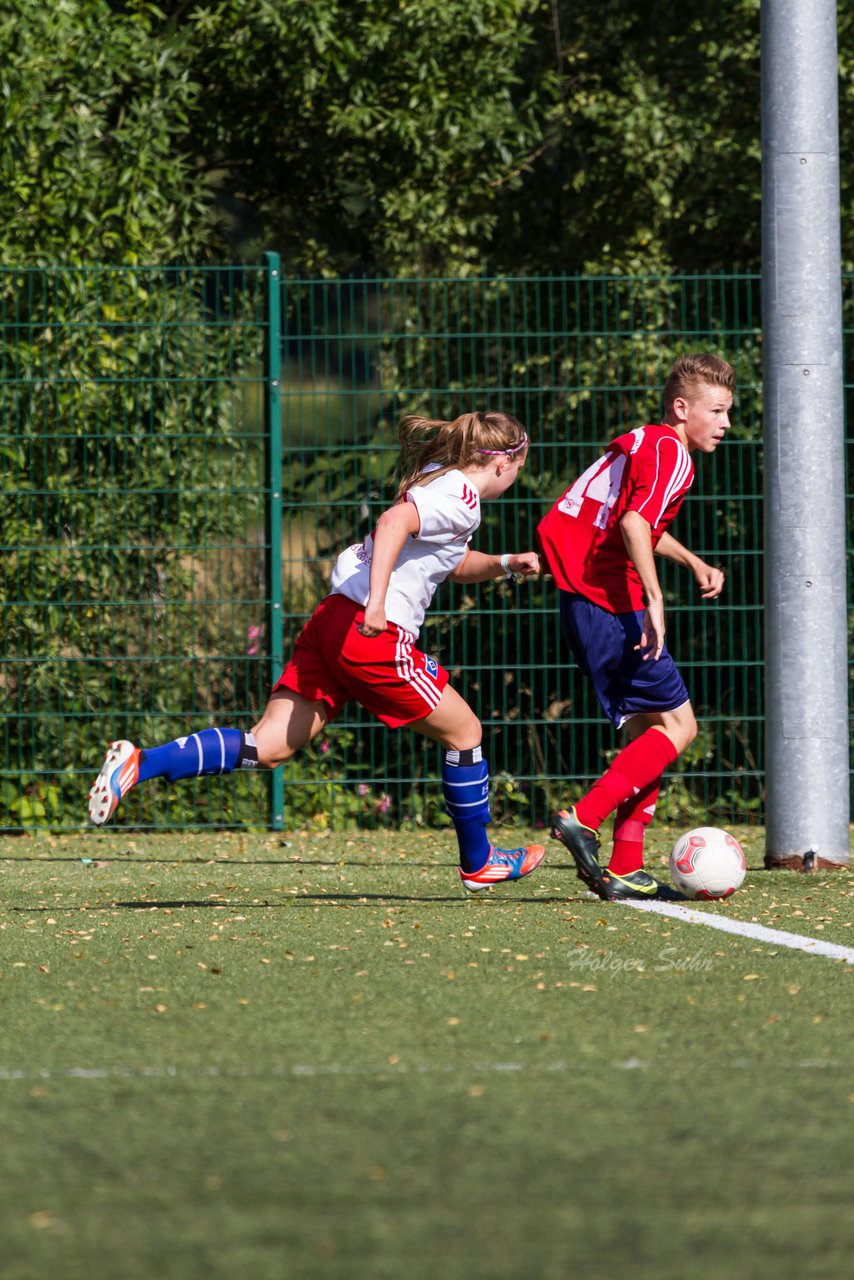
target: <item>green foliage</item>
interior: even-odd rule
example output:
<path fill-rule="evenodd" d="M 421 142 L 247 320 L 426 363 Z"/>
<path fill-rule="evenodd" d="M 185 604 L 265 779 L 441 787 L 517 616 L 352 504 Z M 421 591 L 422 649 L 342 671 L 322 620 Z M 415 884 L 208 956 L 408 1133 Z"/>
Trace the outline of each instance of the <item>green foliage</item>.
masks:
<path fill-rule="evenodd" d="M 642 7 L 615 0 L 558 0 L 539 6 L 537 36 L 527 53 L 526 78 L 543 118 L 543 143 L 527 167 L 524 184 L 509 196 L 492 256 L 507 271 L 567 270 L 627 272 L 757 269 L 759 262 L 759 0 L 728 0 L 711 14 L 707 7 L 671 1 L 655 5 L 654 22 Z"/>
<path fill-rule="evenodd" d="M 490 238 L 499 217 L 497 185 L 514 178 L 520 155 L 537 140 L 534 104 L 519 89 L 518 58 L 530 39 L 531 0 L 316 0 L 232 0 L 193 10 L 186 20 L 199 49 L 198 69 L 207 86 L 207 113 L 200 125 L 199 150 L 219 159 L 223 189 L 252 199 L 264 216 L 266 241 L 279 245 L 288 271 L 334 272 L 367 262 L 377 271 L 457 271 L 481 264 L 483 243 Z"/>
<path fill-rule="evenodd" d="M 263 548 L 253 547 L 263 493 L 260 471 L 244 474 L 240 516 L 234 514 L 236 475 L 243 464 L 237 376 L 259 354 L 260 332 L 242 324 L 257 278 L 250 272 L 239 289 L 216 300 L 217 320 L 210 315 L 211 291 L 218 280 L 201 273 L 120 268 L 93 270 L 0 270 L 0 304 L 9 322 L 0 405 L 4 430 L 3 507 L 0 522 L 0 599 L 3 603 L 0 686 L 7 706 L 17 708 L 5 731 L 5 764 L 21 761 L 25 775 L 19 791 L 2 790 L 0 817 L 12 827 L 83 816 L 70 765 L 96 766 L 108 737 L 131 736 L 177 705 L 208 716 L 214 707 L 247 696 L 246 614 L 223 609 L 218 618 L 206 605 L 226 576 L 237 577 L 257 596 L 263 572 Z"/>
<path fill-rule="evenodd" d="M 344 831 L 392 826 L 393 818 L 391 798 L 383 788 L 382 783 L 365 774 L 364 767 L 358 759 L 355 736 L 352 731 L 337 729 L 327 737 L 320 738 L 307 750 L 284 764 L 283 769 L 289 827 Z"/>
<path fill-rule="evenodd" d="M 390 271 L 397 274 L 756 268 L 759 255 L 759 0 L 727 0 L 710 20 L 707 8 L 670 2 L 656 6 L 655 20 L 620 0 L 420 0 L 240 1 L 193 10 L 184 27 L 197 47 L 197 73 L 209 87 L 207 115 L 198 121 L 197 149 L 218 164 L 217 181 L 223 193 L 249 201 L 262 217 L 264 242 L 278 244 L 292 272 Z"/>
<path fill-rule="evenodd" d="M 434 274 L 757 270 L 760 258 L 760 0 L 725 0 L 711 11 L 696 0 L 663 0 L 651 21 L 642 6 L 613 0 L 213 0 L 168 11 L 146 1 L 70 0 L 48 7 L 10 0 L 0 16 L 0 83 L 5 125 L 0 142 L 0 263 L 198 261 L 277 248 L 289 274 Z M 839 8 L 840 154 L 849 155 L 854 125 L 854 16 Z M 852 264 L 854 180 L 843 168 L 843 258 Z"/>
<path fill-rule="evenodd" d="M 142 0 L 121 7 L 102 0 L 68 0 L 43 7 L 26 0 L 8 0 L 0 16 L 0 89 L 4 105 L 4 128 L 0 137 L 0 264 L 97 261 L 154 263 L 201 256 L 214 239 L 203 175 L 187 148 L 191 117 L 201 109 L 200 92 L 186 35 L 166 27 L 163 12 Z"/>

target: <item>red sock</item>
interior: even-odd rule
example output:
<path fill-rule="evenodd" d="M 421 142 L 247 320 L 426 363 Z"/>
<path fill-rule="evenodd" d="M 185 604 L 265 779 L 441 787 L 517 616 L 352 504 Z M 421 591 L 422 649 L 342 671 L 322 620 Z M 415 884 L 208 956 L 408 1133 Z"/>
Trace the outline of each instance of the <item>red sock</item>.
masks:
<path fill-rule="evenodd" d="M 577 817 L 582 824 L 597 831 L 605 818 L 623 803 L 643 791 L 653 782 L 657 781 L 679 754 L 671 739 L 657 728 L 651 727 L 620 751 L 606 772 L 575 806 Z"/>
<path fill-rule="evenodd" d="M 609 864 L 609 869 L 620 876 L 643 868 L 645 831 L 652 819 L 659 790 L 659 779 L 641 792 L 618 807 L 614 819 L 612 855 Z"/>

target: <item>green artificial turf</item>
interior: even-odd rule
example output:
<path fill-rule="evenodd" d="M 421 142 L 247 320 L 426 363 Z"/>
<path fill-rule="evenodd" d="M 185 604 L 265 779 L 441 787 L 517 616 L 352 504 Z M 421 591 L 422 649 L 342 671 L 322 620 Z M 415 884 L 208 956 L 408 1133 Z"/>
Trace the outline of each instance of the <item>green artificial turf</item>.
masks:
<path fill-rule="evenodd" d="M 0 1231 L 2 1280 L 203 1280 L 312 1280 L 329 1277 L 565 1280 L 827 1278 L 848 1274 L 853 1237 L 850 1170 L 854 1113 L 854 966 L 591 899 L 553 842 L 545 866 L 528 880 L 472 897 L 460 889 L 451 837 L 440 835 L 106 833 L 0 839 Z M 741 832 L 751 870 L 743 889 L 728 902 L 699 909 L 854 947 L 854 877 L 848 871 L 810 876 L 762 871 L 762 832 Z M 652 869 L 662 875 L 673 833 L 658 832 Z M 501 833 L 505 847 L 533 834 Z"/>

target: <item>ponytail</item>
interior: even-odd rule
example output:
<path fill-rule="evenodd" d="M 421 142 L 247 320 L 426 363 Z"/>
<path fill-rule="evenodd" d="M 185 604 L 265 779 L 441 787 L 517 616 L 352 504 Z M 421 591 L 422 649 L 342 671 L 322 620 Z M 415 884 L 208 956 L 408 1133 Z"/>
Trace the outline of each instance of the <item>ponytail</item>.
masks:
<path fill-rule="evenodd" d="M 512 416 L 499 411 L 466 413 L 451 421 L 429 419 L 418 415 L 406 415 L 398 424 L 399 455 L 397 469 L 399 480 L 397 495 L 399 501 L 412 486 L 429 483 L 445 472 L 477 463 L 479 455 L 513 454 L 528 444 L 528 437 L 521 424 Z"/>

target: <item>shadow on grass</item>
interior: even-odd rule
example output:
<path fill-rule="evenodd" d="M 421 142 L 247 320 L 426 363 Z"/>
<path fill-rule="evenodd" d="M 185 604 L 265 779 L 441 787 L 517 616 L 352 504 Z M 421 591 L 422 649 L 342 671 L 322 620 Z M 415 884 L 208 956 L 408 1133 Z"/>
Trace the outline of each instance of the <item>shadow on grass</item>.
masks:
<path fill-rule="evenodd" d="M 116 901 L 100 904 L 80 904 L 77 909 L 88 912 L 119 909 L 132 911 L 198 909 L 217 911 L 236 909 L 248 910 L 290 909 L 309 903 L 339 906 L 368 905 L 378 903 L 432 904 L 468 906 L 475 900 L 472 896 L 450 895 L 375 893 L 355 893 L 351 894 L 310 894 L 288 895 L 281 900 L 267 899 L 259 901 L 192 899 L 130 901 Z M 541 896 L 497 895 L 493 892 L 488 895 L 478 894 L 476 901 L 488 903 L 541 905 L 552 903 L 588 903 L 592 906 L 601 906 L 599 899 L 563 894 L 545 894 Z M 7 909 L 12 913 L 34 914 L 72 910 L 68 906 L 39 906 L 34 907 L 16 906 Z"/>
<path fill-rule="evenodd" d="M 121 854 L 113 854 L 86 860 L 78 856 L 50 856 L 16 857 L 0 856 L 0 863 L 28 863 L 33 865 L 102 863 L 115 866 L 156 864 L 165 866 L 194 868 L 219 866 L 226 868 L 249 866 L 298 867 L 351 867 L 382 870 L 419 868 L 428 869 L 455 868 L 459 865 L 457 860 L 443 861 L 427 861 L 398 855 L 368 861 L 348 858 L 306 859 L 295 857 L 283 859 L 265 858 L 198 858 L 133 856 Z M 575 870 L 568 862 L 548 864 L 550 870 Z"/>

